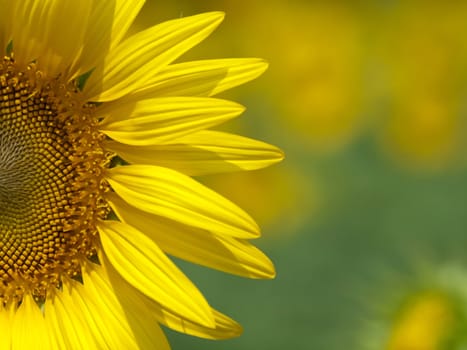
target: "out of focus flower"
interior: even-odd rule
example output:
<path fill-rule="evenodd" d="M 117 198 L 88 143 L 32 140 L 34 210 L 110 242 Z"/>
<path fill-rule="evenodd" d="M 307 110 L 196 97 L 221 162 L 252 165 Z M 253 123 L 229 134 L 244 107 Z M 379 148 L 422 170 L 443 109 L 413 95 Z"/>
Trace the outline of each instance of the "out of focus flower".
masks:
<path fill-rule="evenodd" d="M 299 137 L 303 145 L 310 150 L 319 151 L 339 150 L 350 142 L 357 135 L 364 123 L 363 114 L 361 113 L 363 98 L 362 60 L 364 53 L 364 47 L 360 17 L 354 7 L 344 3 L 312 2 L 293 2 L 286 5 L 282 2 L 274 1 L 252 10 L 254 14 L 260 12 L 262 16 L 253 16 L 239 17 L 255 38 L 246 42 L 244 50 L 253 49 L 254 41 L 262 45 L 255 49 L 270 58 L 272 63 L 268 78 L 264 83 L 264 89 L 270 96 L 269 100 L 281 120 L 285 132 Z"/>
<path fill-rule="evenodd" d="M 393 297 L 387 298 L 383 305 L 381 300 L 378 301 L 379 309 L 363 331 L 360 345 L 369 350 L 457 350 L 464 349 L 467 344 L 467 272 L 458 265 L 450 265 L 437 270 L 433 269 L 426 275 L 413 279 L 409 282 L 393 284 L 391 293 Z"/>
<path fill-rule="evenodd" d="M 464 39 L 467 29 L 465 18 L 467 11 L 467 5 L 458 3 L 455 5 L 437 2 L 424 3 L 410 2 L 400 2 L 387 15 L 383 15 L 377 29 L 380 35 L 375 45 L 387 79 L 387 101 L 390 107 L 387 121 L 381 125 L 385 143 L 392 154 L 404 163 L 412 166 L 437 168 L 447 166 L 459 160 L 465 150 L 465 140 L 467 128 L 465 113 L 465 101 L 467 61 L 467 45 Z"/>
<path fill-rule="evenodd" d="M 439 350 L 453 335 L 457 321 L 456 308 L 451 298 L 437 291 L 425 291 L 414 295 L 402 305 L 394 321 L 394 325 L 389 338 L 387 346 L 387 350 L 402 350 L 406 349 L 421 350 Z"/>

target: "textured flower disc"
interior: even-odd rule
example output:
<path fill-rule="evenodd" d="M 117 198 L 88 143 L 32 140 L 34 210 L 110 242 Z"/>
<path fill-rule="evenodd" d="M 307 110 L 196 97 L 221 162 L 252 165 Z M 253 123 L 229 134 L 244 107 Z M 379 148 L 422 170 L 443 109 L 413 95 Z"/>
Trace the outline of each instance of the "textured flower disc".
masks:
<path fill-rule="evenodd" d="M 102 169 L 108 161 L 100 144 L 104 135 L 97 133 L 91 105 L 80 107 L 79 94 L 75 87 L 66 85 L 57 80 L 41 80 L 40 74 L 32 63 L 23 71 L 18 68 L 13 59 L 3 58 L 0 68 L 1 96 L 0 109 L 0 302 L 6 303 L 12 299 L 20 302 L 25 291 L 31 292 L 37 301 L 45 299 L 47 291 L 61 286 L 60 276 L 64 274 L 77 278 L 80 273 L 79 260 L 96 254 L 96 230 L 94 224 L 98 218 L 104 218 L 108 211 L 102 196 L 106 187 L 102 179 Z"/>

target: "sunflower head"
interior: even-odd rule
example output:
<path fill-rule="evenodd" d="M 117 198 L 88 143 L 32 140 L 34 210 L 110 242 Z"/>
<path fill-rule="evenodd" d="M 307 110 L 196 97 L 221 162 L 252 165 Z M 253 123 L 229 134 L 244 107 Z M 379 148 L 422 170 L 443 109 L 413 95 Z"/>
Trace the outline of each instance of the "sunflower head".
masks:
<path fill-rule="evenodd" d="M 31 349 L 39 343 L 42 348 L 105 349 L 168 349 L 168 344 L 157 324 L 162 324 L 182 332 L 207 338 L 226 338 L 238 335 L 242 329 L 234 321 L 211 308 L 198 289 L 175 265 L 166 254 L 231 273 L 253 278 L 273 278 L 276 272 L 268 258 L 247 241 L 259 236 L 259 228 L 250 216 L 231 202 L 197 182 L 191 176 L 236 170 L 250 170 L 264 167 L 283 159 L 282 151 L 266 143 L 208 129 L 241 114 L 244 108 L 237 103 L 212 97 L 218 93 L 257 77 L 268 65 L 260 59 L 228 59 L 173 63 L 181 55 L 209 35 L 223 19 L 223 14 L 216 12 L 178 19 L 157 25 L 125 39 L 125 34 L 143 4 L 140 0 L 78 1 L 47 0 L 16 2 L 1 0 L 0 41 L 5 53 L 0 60 L 0 289 L 0 349 Z"/>

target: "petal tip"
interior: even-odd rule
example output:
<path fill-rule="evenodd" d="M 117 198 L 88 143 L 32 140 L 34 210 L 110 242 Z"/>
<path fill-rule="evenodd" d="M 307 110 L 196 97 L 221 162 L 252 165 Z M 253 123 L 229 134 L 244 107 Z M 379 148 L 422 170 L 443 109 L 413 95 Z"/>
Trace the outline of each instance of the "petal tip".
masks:
<path fill-rule="evenodd" d="M 270 279 L 275 279 L 277 275 L 275 267 L 273 263 L 269 258 L 265 256 L 264 260 L 262 261 L 262 265 L 261 274 L 256 277 L 259 279 L 267 279 L 272 280 Z"/>
<path fill-rule="evenodd" d="M 279 162 L 284 160 L 285 158 L 285 153 L 282 149 L 278 148 L 276 150 L 278 155 L 277 160 Z"/>
<path fill-rule="evenodd" d="M 202 18 L 206 20 L 212 24 L 216 27 L 221 23 L 222 23 L 225 17 L 225 12 L 221 11 L 210 11 L 212 12 L 207 12 L 196 15 L 200 18 Z"/>
<path fill-rule="evenodd" d="M 211 11 L 213 12 L 208 12 L 208 14 L 211 14 L 213 18 L 215 18 L 217 20 L 223 21 L 225 17 L 225 12 L 221 11 Z"/>
<path fill-rule="evenodd" d="M 272 262 L 271 261 L 270 266 L 267 266 L 267 269 L 265 271 L 264 279 L 275 279 L 277 275 L 276 270 Z"/>
<path fill-rule="evenodd" d="M 259 70 L 261 70 L 261 74 L 269 68 L 269 62 L 267 60 L 263 59 L 258 59 L 258 62 Z"/>

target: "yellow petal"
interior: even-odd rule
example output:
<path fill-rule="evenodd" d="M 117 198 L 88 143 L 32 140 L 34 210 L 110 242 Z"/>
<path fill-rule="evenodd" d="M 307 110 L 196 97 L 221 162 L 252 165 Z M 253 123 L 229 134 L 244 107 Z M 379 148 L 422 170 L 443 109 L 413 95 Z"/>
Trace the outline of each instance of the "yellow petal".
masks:
<path fill-rule="evenodd" d="M 224 91 L 245 83 L 258 77 L 267 69 L 268 65 L 264 60 L 255 58 L 243 58 L 239 59 L 222 59 L 195 61 L 170 65 L 164 68 L 147 83 L 147 86 L 135 92 L 133 98 L 137 99 L 146 98 L 150 96 L 212 96 Z"/>
<path fill-rule="evenodd" d="M 139 12 L 144 3 L 144 0 L 108 0 L 106 1 L 95 1 L 90 14 L 89 23 L 85 34 L 84 43 L 81 53 L 75 62 L 74 75 L 82 74 L 97 66 L 98 63 L 102 60 L 109 50 L 113 49 L 121 40 Z"/>
<path fill-rule="evenodd" d="M 89 80 L 86 93 L 87 99 L 100 102 L 116 99 L 145 86 L 146 82 L 159 72 L 162 68 L 170 63 L 208 36 L 221 22 L 224 15 L 219 12 L 212 12 L 165 22 L 138 33 L 124 41 L 108 54 L 103 65 L 94 71 Z"/>
<path fill-rule="evenodd" d="M 161 319 L 161 323 L 170 328 L 181 333 L 207 339 L 228 339 L 238 337 L 242 332 L 242 327 L 237 322 L 214 309 L 211 309 L 214 319 L 215 324 L 211 327 L 207 327 L 198 323 L 193 322 L 168 311 L 160 308 L 153 301 L 146 299 L 146 311 L 151 313 L 156 317 Z"/>
<path fill-rule="evenodd" d="M 154 313 L 148 311 L 147 304 L 159 305 L 151 300 L 125 281 L 113 267 L 103 252 L 98 252 L 100 264 L 98 269 L 101 282 L 111 289 L 113 293 L 125 312 L 125 316 L 129 323 L 137 341 L 140 349 L 144 349 L 151 350 L 155 349 L 160 350 L 170 350 L 170 347 L 159 325 L 159 320 Z M 159 311 L 162 308 L 158 307 Z"/>
<path fill-rule="evenodd" d="M 11 347 L 12 349 L 25 350 L 29 349 L 46 350 L 50 350 L 49 341 L 49 333 L 47 329 L 44 317 L 38 305 L 36 304 L 31 295 L 25 293 L 21 304 L 14 314 L 11 327 L 12 338 Z"/>
<path fill-rule="evenodd" d="M 129 104 L 113 103 L 106 105 L 96 112 L 106 114 L 111 113 L 104 119 L 99 128 L 101 132 L 120 142 L 133 145 L 151 145 L 163 143 L 169 140 L 213 126 L 240 115 L 244 110 L 242 106 L 233 102 L 212 98 L 190 97 L 169 97 L 144 100 Z"/>
<path fill-rule="evenodd" d="M 139 325 L 133 324 L 127 316 L 127 312 L 133 312 L 123 308 L 101 266 L 94 264 L 88 263 L 83 266 L 83 284 L 69 280 L 64 283 L 62 294 L 57 294 L 52 303 L 46 303 L 45 312 L 48 317 L 56 318 L 57 322 L 62 322 L 61 327 L 65 329 L 63 342 L 72 343 L 71 347 L 57 347 L 57 349 L 80 349 L 101 350 L 126 349 L 130 350 L 147 349 L 155 349 L 168 350 L 167 341 L 157 324 L 152 323 L 147 326 L 152 328 L 151 341 L 152 346 L 141 346 Z M 80 338 L 76 344 L 72 334 L 70 339 L 66 339 L 70 330 L 69 327 L 73 327 Z M 145 322 L 149 318 L 142 312 L 139 317 Z M 56 321 L 49 320 L 50 325 Z"/>
<path fill-rule="evenodd" d="M 260 251 L 248 242 L 229 237 L 215 235 L 210 232 L 178 223 L 168 219 L 141 211 L 127 204 L 115 194 L 109 194 L 108 201 L 119 218 L 124 222 L 134 227 L 149 237 L 164 251 L 169 254 L 188 261 L 229 273 L 251 278 L 273 278 L 275 274 L 274 267 L 270 260 Z"/>
<path fill-rule="evenodd" d="M 14 20 L 11 21 L 12 38 L 14 47 L 15 57 L 21 59 L 23 64 L 36 60 L 40 68 L 49 76 L 54 76 L 64 72 L 66 68 L 70 66 L 81 49 L 93 0 L 67 1 L 45 0 L 24 0 L 13 2 L 11 15 Z"/>
<path fill-rule="evenodd" d="M 102 341 L 96 341 L 96 336 L 89 327 L 88 323 L 84 320 L 82 310 L 77 311 L 75 295 L 77 292 L 78 282 L 71 281 L 63 284 L 63 291 L 58 291 L 46 301 L 45 308 L 46 317 L 45 318 L 49 331 L 52 335 L 51 342 L 54 348 L 59 349 L 76 349 L 91 350 L 100 348 L 99 343 L 105 343 Z"/>
<path fill-rule="evenodd" d="M 106 340 L 106 345 L 109 349 L 150 350 L 154 349 L 169 350 L 169 346 L 165 337 L 158 324 L 154 322 L 152 317 L 140 309 L 136 308 L 137 305 L 127 304 L 123 304 L 118 296 L 117 289 L 120 286 L 113 285 L 109 279 L 104 267 L 93 264 L 88 264 L 84 267 L 83 274 L 83 280 L 84 284 L 80 294 L 84 297 L 79 301 L 86 304 L 85 309 L 88 311 L 87 318 L 97 332 L 102 333 Z M 134 317 L 134 311 L 139 311 L 137 316 L 139 321 L 136 323 Z"/>
<path fill-rule="evenodd" d="M 182 223 L 207 230 L 217 234 L 243 238 L 254 238 L 259 236 L 259 228 L 252 218 L 241 209 L 223 197 L 187 176 L 167 168 L 147 165 L 130 165 L 113 168 L 108 171 L 108 181 L 114 190 L 128 203 L 144 211 L 157 215 L 163 216 Z"/>
<path fill-rule="evenodd" d="M 173 312 L 199 323 L 210 326 L 214 323 L 209 306 L 199 291 L 183 273 L 173 264 L 156 244 L 138 230 L 127 224 L 115 221 L 102 221 L 97 226 L 105 254 L 114 267 L 126 281 L 149 297 Z"/>
<path fill-rule="evenodd" d="M 140 349 L 145 349 L 170 350 L 167 340 L 158 324 L 158 320 L 153 313 L 148 312 L 147 306 L 144 301 L 148 301 L 153 302 L 124 280 L 112 266 L 105 255 L 100 250 L 99 255 L 100 266 L 98 267 L 100 279 L 102 283 L 112 290 L 112 291 L 125 313 L 125 317 L 128 321 L 135 336 L 137 342 Z"/>
<path fill-rule="evenodd" d="M 151 146 L 131 146 L 111 141 L 106 143 L 105 148 L 115 152 L 129 163 L 140 164 L 157 165 L 173 169 L 191 176 L 195 176 L 225 172 L 244 170 L 253 170 L 263 168 L 278 162 L 284 158 L 283 152 L 279 149 L 266 143 L 236 135 L 216 131 L 204 130 L 174 140 L 167 144 Z"/>
<path fill-rule="evenodd" d="M 69 289 L 70 297 L 66 297 L 66 306 L 70 310 L 65 310 L 71 317 L 79 319 L 82 318 L 85 323 L 92 331 L 90 337 L 87 339 L 89 343 L 95 345 L 97 349 L 101 348 L 110 350 L 123 344 L 128 345 L 129 334 L 122 325 L 126 325 L 125 319 L 123 318 L 117 322 L 114 315 L 117 309 L 112 299 L 104 295 L 95 296 L 96 292 L 94 290 L 90 290 L 92 286 L 90 278 L 86 275 L 86 287 L 80 284 L 76 283 Z"/>
<path fill-rule="evenodd" d="M 216 310 L 212 309 L 215 321 L 216 324 L 214 328 L 208 328 L 198 324 L 194 324 L 193 322 L 187 321 L 184 322 L 184 333 L 194 336 L 202 338 L 211 339 L 228 339 L 240 336 L 243 330 L 241 326 L 237 322 L 225 315 Z"/>
<path fill-rule="evenodd" d="M 12 329 L 11 329 L 13 314 L 13 309 L 11 306 L 6 308 L 2 305 L 0 308 L 0 327 L 1 331 L 0 342 L 0 349 L 10 349 L 11 343 L 11 335 Z"/>
<path fill-rule="evenodd" d="M 156 302 L 142 294 L 125 282 L 122 278 L 108 262 L 105 256 L 99 256 L 102 263 L 102 267 L 106 272 L 111 283 L 115 288 L 115 292 L 122 305 L 131 305 L 131 309 L 137 315 L 146 315 L 146 317 L 152 317 L 168 327 L 179 332 L 184 333 L 203 338 L 214 339 L 227 339 L 241 335 L 242 330 L 241 326 L 233 320 L 214 309 L 210 308 L 215 322 L 210 328 L 187 319 L 182 315 L 175 314 L 166 309 Z M 160 349 L 156 347 L 152 349 Z"/>

